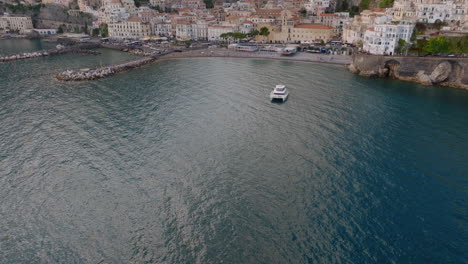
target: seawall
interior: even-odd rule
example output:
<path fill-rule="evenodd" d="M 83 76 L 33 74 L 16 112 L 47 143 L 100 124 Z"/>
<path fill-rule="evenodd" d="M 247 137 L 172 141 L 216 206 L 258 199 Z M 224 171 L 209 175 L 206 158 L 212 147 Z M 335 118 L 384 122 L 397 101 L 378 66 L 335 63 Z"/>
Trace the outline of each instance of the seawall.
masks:
<path fill-rule="evenodd" d="M 364 76 L 374 78 L 392 78 L 401 80 L 417 82 L 426 85 L 434 85 L 445 86 L 464 89 L 468 89 L 468 58 L 444 57 L 410 57 L 388 56 L 383 56 L 359 54 L 354 54 L 352 64 L 348 67 L 351 72 Z"/>
<path fill-rule="evenodd" d="M 57 80 L 66 81 L 79 81 L 94 80 L 104 78 L 117 73 L 125 71 L 145 65 L 155 61 L 158 58 L 154 57 L 145 57 L 125 62 L 108 66 L 91 69 L 71 70 L 67 70 L 61 73 L 56 74 L 55 77 Z"/>
<path fill-rule="evenodd" d="M 101 47 L 99 45 L 91 44 L 87 44 L 83 45 L 73 46 L 68 48 L 56 49 L 42 50 L 30 52 L 26 52 L 0 57 L 0 62 L 7 62 L 11 61 L 27 59 L 47 56 L 62 55 L 60 54 L 74 53 L 89 54 L 96 55 L 101 54 L 98 52 L 89 50 L 89 49 Z"/>

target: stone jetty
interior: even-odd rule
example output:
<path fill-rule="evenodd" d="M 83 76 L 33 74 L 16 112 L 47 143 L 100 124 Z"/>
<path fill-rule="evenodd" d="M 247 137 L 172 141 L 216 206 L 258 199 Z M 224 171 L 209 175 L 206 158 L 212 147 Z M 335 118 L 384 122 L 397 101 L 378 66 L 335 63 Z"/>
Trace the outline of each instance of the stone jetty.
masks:
<path fill-rule="evenodd" d="M 55 49 L 43 50 L 31 52 L 27 52 L 11 55 L 0 57 L 0 62 L 6 62 L 34 58 L 48 56 L 58 55 L 70 53 L 75 53 L 88 54 L 97 55 L 101 53 L 87 49 L 99 47 L 95 45 L 82 45 L 80 46 L 71 47 L 67 48 Z"/>
<path fill-rule="evenodd" d="M 146 57 L 118 64 L 117 64 L 91 69 L 67 70 L 61 73 L 56 74 L 55 78 L 62 81 L 79 81 L 94 80 L 107 77 L 108 76 L 135 68 L 148 64 L 156 60 L 156 57 Z"/>

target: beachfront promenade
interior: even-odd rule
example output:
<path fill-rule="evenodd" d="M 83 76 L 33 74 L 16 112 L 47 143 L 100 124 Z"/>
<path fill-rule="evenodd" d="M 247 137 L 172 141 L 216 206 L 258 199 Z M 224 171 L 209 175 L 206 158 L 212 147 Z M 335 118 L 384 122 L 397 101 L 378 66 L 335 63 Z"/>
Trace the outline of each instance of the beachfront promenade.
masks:
<path fill-rule="evenodd" d="M 163 56 L 160 58 L 179 58 L 202 57 L 222 57 L 245 58 L 252 58 L 269 59 L 284 60 L 299 61 L 310 62 L 325 63 L 340 64 L 345 65 L 350 64 L 352 60 L 351 56 L 343 55 L 314 54 L 313 53 L 299 52 L 291 56 L 282 56 L 276 52 L 264 52 L 260 51 L 252 52 L 242 52 L 228 49 L 224 48 L 211 48 L 213 49 L 208 49 L 190 50 L 182 52 L 174 52 Z"/>

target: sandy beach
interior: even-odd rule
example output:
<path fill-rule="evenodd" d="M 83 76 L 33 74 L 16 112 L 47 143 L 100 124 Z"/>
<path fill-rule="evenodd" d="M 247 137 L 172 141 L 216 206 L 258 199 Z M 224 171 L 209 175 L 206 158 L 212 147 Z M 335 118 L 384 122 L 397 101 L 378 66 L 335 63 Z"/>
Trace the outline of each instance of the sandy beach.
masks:
<path fill-rule="evenodd" d="M 242 52 L 230 50 L 223 48 L 215 48 L 209 49 L 192 50 L 181 52 L 175 52 L 161 56 L 159 59 L 193 58 L 202 57 L 221 57 L 244 58 L 272 59 L 276 60 L 309 62 L 333 64 L 346 65 L 350 64 L 352 60 L 351 56 L 343 55 L 314 54 L 311 53 L 299 52 L 292 56 L 282 56 L 278 53 L 266 52 Z"/>

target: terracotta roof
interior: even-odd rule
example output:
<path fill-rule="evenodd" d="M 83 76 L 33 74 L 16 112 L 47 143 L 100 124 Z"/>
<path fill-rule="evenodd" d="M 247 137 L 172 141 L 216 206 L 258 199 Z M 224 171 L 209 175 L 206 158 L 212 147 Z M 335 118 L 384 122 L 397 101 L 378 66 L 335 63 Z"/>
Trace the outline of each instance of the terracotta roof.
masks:
<path fill-rule="evenodd" d="M 321 16 L 325 16 L 330 17 L 334 16 L 333 17 L 338 15 L 334 14 L 331 14 L 323 13 L 321 14 L 319 15 Z"/>
<path fill-rule="evenodd" d="M 281 9 L 258 9 L 257 8 L 256 13 L 260 15 L 265 15 L 269 14 L 274 15 L 280 15 L 283 10 Z"/>
<path fill-rule="evenodd" d="M 387 10 L 384 8 L 375 8 L 370 10 L 373 12 L 384 12 Z"/>
<path fill-rule="evenodd" d="M 230 26 L 226 26 L 214 25 L 210 25 L 207 27 L 212 28 L 227 28 L 232 29 L 232 27 Z"/>
<path fill-rule="evenodd" d="M 334 28 L 325 25 L 313 24 L 297 24 L 299 25 L 295 25 L 294 28 L 300 28 L 317 29 L 332 29 Z"/>
<path fill-rule="evenodd" d="M 142 22 L 141 18 L 137 17 L 132 17 L 127 20 L 129 22 Z"/>
<path fill-rule="evenodd" d="M 181 21 L 177 23 L 180 24 L 185 25 L 189 25 L 194 24 L 188 21 Z"/>

